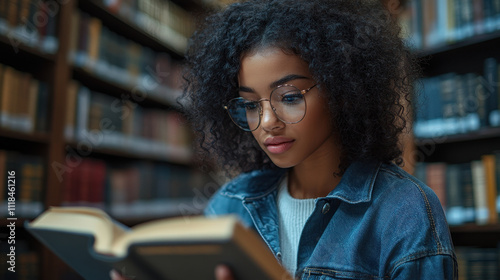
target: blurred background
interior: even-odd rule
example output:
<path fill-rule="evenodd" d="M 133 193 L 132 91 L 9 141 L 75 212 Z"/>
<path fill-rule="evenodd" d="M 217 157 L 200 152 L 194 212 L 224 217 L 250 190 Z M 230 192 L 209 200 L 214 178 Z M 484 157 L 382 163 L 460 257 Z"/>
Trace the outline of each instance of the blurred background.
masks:
<path fill-rule="evenodd" d="M 167 217 L 200 214 L 209 198 L 227 179 L 214 169 L 198 167 L 191 129 L 180 113 L 176 99 L 181 93 L 181 70 L 188 39 L 200 21 L 209 13 L 233 1 L 186 0 L 0 0 L 0 279 L 82 279 L 23 230 L 23 223 L 31 220 L 50 206 L 88 206 L 99 207 L 124 224 L 131 226 L 150 220 Z M 393 12 L 401 25 L 405 39 L 420 59 L 424 74 L 416 88 L 414 116 L 411 132 L 403 138 L 405 169 L 430 186 L 438 195 L 445 211 L 460 262 L 460 279 L 500 279 L 500 225 L 497 218 L 500 208 L 500 103 L 499 88 L 500 32 L 500 0 L 409 0 Z M 15 210 L 16 226 L 16 273 L 9 272 L 7 262 L 9 227 L 7 170 L 16 172 Z"/>

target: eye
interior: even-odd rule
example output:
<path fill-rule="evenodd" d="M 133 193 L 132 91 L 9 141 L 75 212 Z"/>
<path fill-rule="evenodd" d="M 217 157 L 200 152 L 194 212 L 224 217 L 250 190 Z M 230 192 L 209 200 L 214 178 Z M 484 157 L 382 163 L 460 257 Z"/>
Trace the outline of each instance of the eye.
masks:
<path fill-rule="evenodd" d="M 282 103 L 285 105 L 294 105 L 302 103 L 303 101 L 304 96 L 299 92 L 296 92 L 292 93 L 288 93 L 282 96 L 280 102 L 281 103 Z"/>
<path fill-rule="evenodd" d="M 258 103 L 256 102 L 247 101 L 243 103 L 243 105 L 246 111 L 251 111 L 258 110 Z"/>

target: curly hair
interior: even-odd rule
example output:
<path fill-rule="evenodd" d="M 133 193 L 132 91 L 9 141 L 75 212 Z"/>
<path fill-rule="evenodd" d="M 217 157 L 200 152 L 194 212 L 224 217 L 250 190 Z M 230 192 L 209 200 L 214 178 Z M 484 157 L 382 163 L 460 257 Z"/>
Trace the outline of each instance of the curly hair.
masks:
<path fill-rule="evenodd" d="M 258 48 L 277 47 L 286 52 L 295 54 L 308 63 L 310 71 L 322 90 L 326 92 L 331 115 L 340 139 L 341 149 L 341 161 L 338 173 L 342 174 L 351 162 L 359 160 L 376 160 L 401 164 L 402 149 L 398 144 L 398 136 L 406 127 L 408 112 L 405 108 L 411 103 L 414 82 L 419 72 L 416 60 L 400 36 L 400 29 L 379 1 L 355 0 L 253 0 L 232 4 L 222 11 L 208 17 L 203 27 L 192 36 L 186 58 L 184 94 L 185 113 L 196 131 L 203 152 L 218 161 L 222 169 L 232 175 L 257 169 L 275 167 L 253 137 L 252 133 L 243 131 L 233 124 L 223 107 L 230 99 L 238 96 L 238 75 L 242 56 Z"/>

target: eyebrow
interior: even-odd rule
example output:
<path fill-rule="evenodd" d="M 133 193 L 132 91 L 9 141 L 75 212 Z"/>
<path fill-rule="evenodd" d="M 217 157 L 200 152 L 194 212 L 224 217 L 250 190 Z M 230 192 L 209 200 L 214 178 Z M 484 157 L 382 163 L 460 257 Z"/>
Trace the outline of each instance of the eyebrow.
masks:
<path fill-rule="evenodd" d="M 280 85 L 284 84 L 290 81 L 300 79 L 310 79 L 310 78 L 305 76 L 294 74 L 289 74 L 271 83 L 269 87 L 271 90 L 275 88 Z M 240 92 L 244 92 L 255 93 L 255 90 L 249 87 L 241 86 L 240 85 L 239 90 Z"/>

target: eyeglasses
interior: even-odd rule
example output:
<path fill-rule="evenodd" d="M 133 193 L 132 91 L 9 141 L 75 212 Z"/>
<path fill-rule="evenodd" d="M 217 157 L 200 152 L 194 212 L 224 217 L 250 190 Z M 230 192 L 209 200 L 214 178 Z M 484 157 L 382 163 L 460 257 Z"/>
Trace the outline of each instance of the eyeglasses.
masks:
<path fill-rule="evenodd" d="M 231 99 L 224 108 L 226 109 L 234 123 L 243 130 L 248 131 L 254 131 L 259 127 L 263 112 L 262 101 L 269 101 L 272 109 L 278 119 L 287 124 L 292 124 L 300 122 L 304 118 L 306 111 L 306 102 L 304 95 L 317 85 L 316 84 L 307 89 L 301 90 L 292 85 L 284 84 L 275 88 L 271 93 L 269 99 L 262 99 L 254 101 L 248 100 L 241 97 Z"/>

